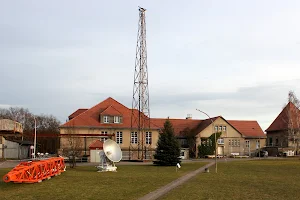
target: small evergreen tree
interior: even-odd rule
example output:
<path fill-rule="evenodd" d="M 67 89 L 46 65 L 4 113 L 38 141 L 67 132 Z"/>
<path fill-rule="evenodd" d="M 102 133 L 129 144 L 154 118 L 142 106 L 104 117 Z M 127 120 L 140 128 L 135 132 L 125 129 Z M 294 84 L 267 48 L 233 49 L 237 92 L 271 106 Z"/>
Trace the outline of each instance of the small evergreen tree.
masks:
<path fill-rule="evenodd" d="M 174 134 L 174 130 L 172 126 L 172 124 L 168 119 L 164 124 L 164 128 L 162 132 L 159 136 L 159 140 L 158 140 L 156 152 L 154 156 L 155 160 L 152 162 L 157 165 L 170 166 L 175 166 L 176 164 L 181 162 L 179 157 L 180 155 L 180 147 L 179 143 L 175 137 Z"/>

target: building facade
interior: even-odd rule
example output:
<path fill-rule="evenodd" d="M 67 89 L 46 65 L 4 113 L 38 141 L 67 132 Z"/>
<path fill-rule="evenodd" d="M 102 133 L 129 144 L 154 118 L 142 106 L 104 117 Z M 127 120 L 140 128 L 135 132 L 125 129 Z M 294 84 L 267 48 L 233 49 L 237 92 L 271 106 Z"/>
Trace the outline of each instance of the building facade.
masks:
<path fill-rule="evenodd" d="M 109 138 L 115 141 L 119 144 L 122 150 L 124 160 L 132 159 L 136 159 L 138 154 L 142 153 L 144 159 L 152 159 L 155 151 L 160 132 L 163 128 L 166 118 L 151 118 L 149 127 L 143 134 L 143 148 L 138 148 L 138 143 L 140 135 L 138 135 L 136 127 L 131 127 L 131 114 L 138 111 L 128 108 L 112 98 L 109 98 L 89 109 L 79 109 L 69 116 L 69 121 L 60 126 L 60 154 L 65 150 L 70 149 L 70 145 L 74 145 L 81 151 L 81 155 L 89 155 L 89 146 L 97 140 L 104 141 Z M 218 154 L 224 156 L 228 156 L 233 153 L 237 155 L 250 155 L 265 145 L 265 135 L 256 121 L 250 121 L 226 120 L 220 116 L 211 119 L 201 120 L 196 120 L 189 117 L 182 119 L 169 119 L 173 126 L 175 135 L 178 139 L 182 148 L 182 158 L 189 158 L 189 150 L 194 149 L 196 158 L 198 154 L 197 146 L 203 143 L 214 131 L 223 132 L 218 141 Z M 188 142 L 187 135 L 192 136 L 195 141 L 192 147 Z"/>
<path fill-rule="evenodd" d="M 273 152 L 270 154 L 276 155 L 283 152 L 292 151 L 296 154 L 299 154 L 300 132 L 300 110 L 291 102 L 289 102 L 266 130 L 267 136 L 267 147 Z"/>

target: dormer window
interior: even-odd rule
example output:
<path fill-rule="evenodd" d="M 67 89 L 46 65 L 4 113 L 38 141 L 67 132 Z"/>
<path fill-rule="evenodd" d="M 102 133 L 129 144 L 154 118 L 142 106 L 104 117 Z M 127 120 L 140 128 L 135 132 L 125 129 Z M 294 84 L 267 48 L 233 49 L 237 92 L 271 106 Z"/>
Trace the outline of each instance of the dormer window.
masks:
<path fill-rule="evenodd" d="M 114 116 L 114 123 L 120 123 L 120 116 Z"/>
<path fill-rule="evenodd" d="M 103 116 L 103 123 L 109 123 L 109 117 L 107 116 Z"/>

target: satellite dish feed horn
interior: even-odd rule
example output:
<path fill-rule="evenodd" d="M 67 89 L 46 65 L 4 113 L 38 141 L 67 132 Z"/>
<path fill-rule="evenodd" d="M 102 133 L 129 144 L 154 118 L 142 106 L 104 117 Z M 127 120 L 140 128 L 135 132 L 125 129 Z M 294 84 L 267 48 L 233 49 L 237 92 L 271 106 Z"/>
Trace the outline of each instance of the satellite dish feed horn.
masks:
<path fill-rule="evenodd" d="M 103 145 L 103 151 L 100 151 L 99 154 L 101 162 L 99 166 L 97 166 L 98 170 L 98 172 L 111 171 L 116 171 L 117 167 L 115 166 L 115 162 L 119 162 L 122 158 L 122 152 L 120 146 L 114 141 L 109 139 L 105 141 Z M 107 159 L 110 163 L 108 165 L 107 161 Z"/>

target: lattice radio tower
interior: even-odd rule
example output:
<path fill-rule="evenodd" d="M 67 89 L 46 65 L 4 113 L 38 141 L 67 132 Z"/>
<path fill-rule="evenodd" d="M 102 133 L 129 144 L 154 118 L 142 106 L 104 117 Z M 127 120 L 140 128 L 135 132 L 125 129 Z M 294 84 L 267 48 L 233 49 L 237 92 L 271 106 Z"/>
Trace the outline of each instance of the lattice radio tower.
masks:
<path fill-rule="evenodd" d="M 149 132 L 150 124 L 149 96 L 148 81 L 147 56 L 146 41 L 146 30 L 145 13 L 146 9 L 139 7 L 139 21 L 138 30 L 136 51 L 135 68 L 134 76 L 133 95 L 132 105 L 131 126 L 132 134 L 137 134 L 130 137 L 130 141 L 131 147 L 130 147 L 136 155 L 129 155 L 129 159 L 135 159 L 142 160 L 146 158 L 147 145 L 145 141 L 145 136 L 147 129 Z"/>

